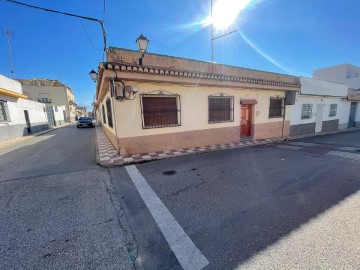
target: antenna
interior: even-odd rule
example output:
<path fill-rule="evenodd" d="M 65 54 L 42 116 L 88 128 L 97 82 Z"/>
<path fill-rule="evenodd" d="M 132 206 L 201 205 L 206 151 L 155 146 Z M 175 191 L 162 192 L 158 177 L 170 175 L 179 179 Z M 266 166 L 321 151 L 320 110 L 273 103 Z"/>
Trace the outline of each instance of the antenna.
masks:
<path fill-rule="evenodd" d="M 5 34 L 2 30 L 2 34 L 3 36 L 5 35 L 7 40 L 8 48 L 9 58 L 9 62 L 11 70 L 12 77 L 14 80 L 14 69 L 13 65 L 11 49 L 10 40 L 12 38 L 14 38 L 14 33 L 9 30 L 8 28 L 5 32 Z"/>

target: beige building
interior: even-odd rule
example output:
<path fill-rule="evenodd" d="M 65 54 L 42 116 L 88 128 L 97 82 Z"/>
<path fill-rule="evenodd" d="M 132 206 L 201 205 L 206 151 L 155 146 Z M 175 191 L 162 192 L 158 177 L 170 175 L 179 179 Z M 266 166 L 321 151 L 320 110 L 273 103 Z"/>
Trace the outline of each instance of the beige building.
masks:
<path fill-rule="evenodd" d="M 107 62 L 99 63 L 99 68 L 96 93 L 97 116 L 100 121 L 105 132 L 113 144 L 119 151 L 123 155 L 219 144 L 235 142 L 243 138 L 250 138 L 259 139 L 288 136 L 290 127 L 291 107 L 286 105 L 285 96 L 289 97 L 300 89 L 300 83 L 297 77 L 199 61 L 154 54 L 146 54 L 142 66 L 138 64 L 140 52 L 123 49 L 110 48 L 107 54 Z"/>
<path fill-rule="evenodd" d="M 48 105 L 57 106 L 65 105 L 65 114 L 67 122 L 72 122 L 76 120 L 77 113 L 74 93 L 71 88 L 60 82 L 56 80 L 40 79 L 17 79 L 22 85 L 23 90 L 23 94 L 27 96 L 28 99 L 44 103 Z"/>
<path fill-rule="evenodd" d="M 87 117 L 88 115 L 87 108 L 82 106 L 77 106 L 77 115 L 78 119 L 80 117 Z"/>

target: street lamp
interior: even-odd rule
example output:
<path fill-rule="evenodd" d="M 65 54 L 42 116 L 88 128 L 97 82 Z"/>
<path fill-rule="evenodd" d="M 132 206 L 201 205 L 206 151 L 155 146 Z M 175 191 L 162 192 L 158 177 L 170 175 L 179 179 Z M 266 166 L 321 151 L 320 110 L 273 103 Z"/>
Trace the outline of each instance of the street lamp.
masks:
<path fill-rule="evenodd" d="M 139 58 L 139 65 L 142 66 L 142 60 L 144 56 L 144 55 L 146 52 L 149 41 L 142 33 L 136 40 L 137 45 L 139 49 L 139 50 L 142 54 L 141 58 Z"/>
<path fill-rule="evenodd" d="M 89 73 L 93 81 L 96 82 L 96 81 L 98 77 L 98 73 L 92 69 Z"/>

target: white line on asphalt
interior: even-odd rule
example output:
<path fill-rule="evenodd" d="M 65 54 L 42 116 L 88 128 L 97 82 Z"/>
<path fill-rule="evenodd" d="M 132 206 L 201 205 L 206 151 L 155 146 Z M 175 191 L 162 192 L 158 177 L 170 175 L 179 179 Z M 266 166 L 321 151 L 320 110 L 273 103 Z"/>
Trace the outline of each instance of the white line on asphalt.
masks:
<path fill-rule="evenodd" d="M 351 153 L 347 152 L 333 151 L 331 151 L 327 153 L 327 155 L 336 156 L 348 159 L 357 160 L 355 161 L 360 161 L 360 154 Z"/>
<path fill-rule="evenodd" d="M 316 143 L 300 142 L 293 142 L 288 144 L 291 144 L 289 145 L 302 146 L 315 146 L 320 145 Z"/>
<path fill-rule="evenodd" d="M 302 149 L 303 147 L 296 146 L 286 145 L 277 145 L 276 148 L 286 149 L 290 150 L 294 150 L 296 151 Z"/>
<path fill-rule="evenodd" d="M 141 174 L 134 164 L 126 167 L 126 169 L 130 177 L 154 219 L 167 241 L 183 269 L 188 270 L 200 270 L 210 263 L 196 246 L 175 219 Z"/>

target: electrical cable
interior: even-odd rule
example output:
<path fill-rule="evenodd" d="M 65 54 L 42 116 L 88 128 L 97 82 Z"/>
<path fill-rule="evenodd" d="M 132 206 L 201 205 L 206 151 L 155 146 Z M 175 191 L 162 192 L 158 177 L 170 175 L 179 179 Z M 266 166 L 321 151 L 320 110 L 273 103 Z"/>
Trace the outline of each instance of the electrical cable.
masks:
<path fill-rule="evenodd" d="M 85 16 L 69 13 L 51 9 L 41 7 L 28 4 L 17 1 L 11 0 L 3 0 L 3 1 L 23 6 L 40 10 L 49 12 L 54 13 L 60 14 L 68 16 L 75 17 L 91 21 L 97 22 L 101 25 L 103 37 L 104 44 L 103 59 L 104 61 L 106 49 L 106 33 L 104 23 L 104 21 L 99 19 Z M 105 1 L 104 3 L 104 8 L 105 6 Z"/>

